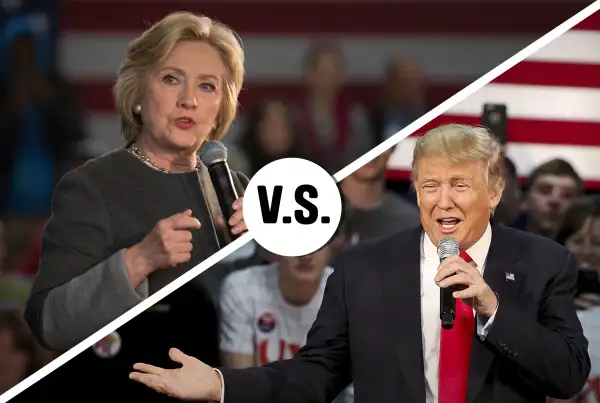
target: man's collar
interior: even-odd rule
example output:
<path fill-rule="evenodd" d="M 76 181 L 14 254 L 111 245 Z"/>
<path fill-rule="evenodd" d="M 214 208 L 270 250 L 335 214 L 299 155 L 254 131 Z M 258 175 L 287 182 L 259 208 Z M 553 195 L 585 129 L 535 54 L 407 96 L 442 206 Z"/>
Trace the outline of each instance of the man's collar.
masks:
<path fill-rule="evenodd" d="M 491 244 L 492 232 L 491 224 L 488 223 L 488 225 L 482 237 L 470 248 L 466 251 L 471 257 L 478 267 L 482 267 L 485 263 L 489 250 Z M 437 246 L 433 244 L 428 235 L 424 232 L 423 237 L 423 251 L 425 258 L 437 258 Z"/>

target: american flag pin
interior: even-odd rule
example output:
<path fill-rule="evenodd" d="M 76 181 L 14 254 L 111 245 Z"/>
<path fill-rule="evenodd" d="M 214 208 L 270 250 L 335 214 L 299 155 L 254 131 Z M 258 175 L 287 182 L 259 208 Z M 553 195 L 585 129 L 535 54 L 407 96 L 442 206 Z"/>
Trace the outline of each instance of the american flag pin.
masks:
<path fill-rule="evenodd" d="M 515 281 L 515 278 L 514 273 L 505 272 L 505 280 L 508 281 Z"/>

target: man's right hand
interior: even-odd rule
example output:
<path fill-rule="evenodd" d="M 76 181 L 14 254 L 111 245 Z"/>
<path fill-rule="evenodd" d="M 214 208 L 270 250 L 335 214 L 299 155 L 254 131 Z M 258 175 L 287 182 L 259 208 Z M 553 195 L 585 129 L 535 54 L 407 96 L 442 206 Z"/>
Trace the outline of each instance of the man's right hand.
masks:
<path fill-rule="evenodd" d="M 191 259 L 192 245 L 192 236 L 191 229 L 199 229 L 201 224 L 197 219 L 192 216 L 191 210 L 186 210 L 185 212 L 176 214 L 158 222 L 153 230 L 138 244 L 133 246 L 127 250 L 126 257 L 126 261 L 131 277 L 137 277 L 137 274 L 141 274 L 144 278 L 156 270 L 174 267 L 179 264 L 185 263 Z"/>
<path fill-rule="evenodd" d="M 147 364 L 137 363 L 133 367 L 135 371 L 130 373 L 129 378 L 145 385 L 156 391 L 177 399 L 186 400 L 195 400 L 216 402 L 220 402 L 222 390 L 220 376 L 214 369 L 195 358 L 184 354 L 180 350 L 173 348 L 169 351 L 169 355 L 172 360 L 181 364 L 182 366 L 176 369 L 164 369 Z"/>

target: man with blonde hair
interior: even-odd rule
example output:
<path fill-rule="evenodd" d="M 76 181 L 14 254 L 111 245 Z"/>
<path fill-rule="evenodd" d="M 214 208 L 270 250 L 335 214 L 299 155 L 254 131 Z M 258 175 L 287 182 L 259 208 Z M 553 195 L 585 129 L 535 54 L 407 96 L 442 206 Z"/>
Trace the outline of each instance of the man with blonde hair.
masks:
<path fill-rule="evenodd" d="M 494 224 L 491 217 L 500 200 L 504 185 L 501 167 L 501 147 L 484 128 L 447 124 L 432 130 L 418 139 L 414 152 L 413 181 L 420 210 L 421 226 L 380 239 L 357 244 L 339 258 L 329 279 L 318 316 L 308 335 L 306 345 L 291 359 L 256 368 L 240 370 L 215 370 L 176 349 L 170 351 L 171 358 L 183 365 L 180 369 L 168 370 L 137 363 L 130 377 L 159 391 L 180 398 L 218 401 L 226 403 L 251 402 L 305 403 L 330 401 L 352 381 L 357 402 L 450 403 L 543 403 L 547 396 L 566 399 L 580 391 L 590 372 L 590 361 L 585 338 L 573 304 L 577 273 L 576 261 L 566 249 L 547 239 Z M 453 329 L 443 330 L 440 323 L 440 288 L 452 287 L 457 303 Z M 459 249 L 441 262 L 437 251 L 441 238 L 454 238 Z"/>

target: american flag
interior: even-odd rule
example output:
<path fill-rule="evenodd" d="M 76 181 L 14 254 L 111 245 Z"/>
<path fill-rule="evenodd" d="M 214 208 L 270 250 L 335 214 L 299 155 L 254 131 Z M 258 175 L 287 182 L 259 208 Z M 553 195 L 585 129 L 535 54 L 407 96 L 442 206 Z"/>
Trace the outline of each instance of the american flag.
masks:
<path fill-rule="evenodd" d="M 560 157 L 570 162 L 582 177 L 589 188 L 600 189 L 600 13 L 595 13 L 575 27 L 502 75 L 453 108 L 418 131 L 417 135 L 428 129 L 443 123 L 456 123 L 479 124 L 484 103 L 507 104 L 509 119 L 507 133 L 508 144 L 507 154 L 514 162 L 521 177 L 525 177 L 538 165 L 556 157 Z M 411 155 L 415 138 L 411 137 L 401 144 L 391 162 L 393 176 L 407 177 L 410 167 Z"/>
<path fill-rule="evenodd" d="M 68 0 L 63 3 L 61 20 L 63 35 L 60 43 L 62 68 L 79 89 L 88 117 L 90 135 L 112 146 L 120 144 L 119 127 L 111 95 L 111 86 L 128 43 L 146 27 L 171 11 L 186 10 L 206 14 L 231 26 L 242 36 L 247 58 L 246 84 L 240 98 L 242 113 L 252 103 L 268 95 L 280 95 L 290 100 L 297 100 L 302 93 L 303 55 L 316 40 L 338 43 L 345 56 L 348 90 L 358 100 L 369 103 L 377 99 L 386 63 L 395 56 L 411 57 L 420 61 L 428 80 L 427 93 L 430 105 L 435 106 L 585 7 L 590 1 L 571 0 L 501 1 L 426 1 L 342 0 L 304 1 L 294 0 L 262 2 L 253 0 L 193 1 L 148 1 Z M 600 169 L 593 170 L 591 156 L 598 152 L 599 138 L 594 132 L 600 122 L 600 94 L 598 81 L 600 33 L 584 31 L 599 28 L 597 23 L 588 22 L 530 60 L 520 65 L 438 120 L 477 122 L 484 101 L 508 102 L 511 119 L 509 127 L 509 153 L 515 160 L 520 174 L 526 175 L 534 165 L 558 153 L 569 159 L 589 183 L 600 185 Z M 411 161 L 412 142 L 409 137 L 390 160 L 390 177 L 405 177 Z"/>

